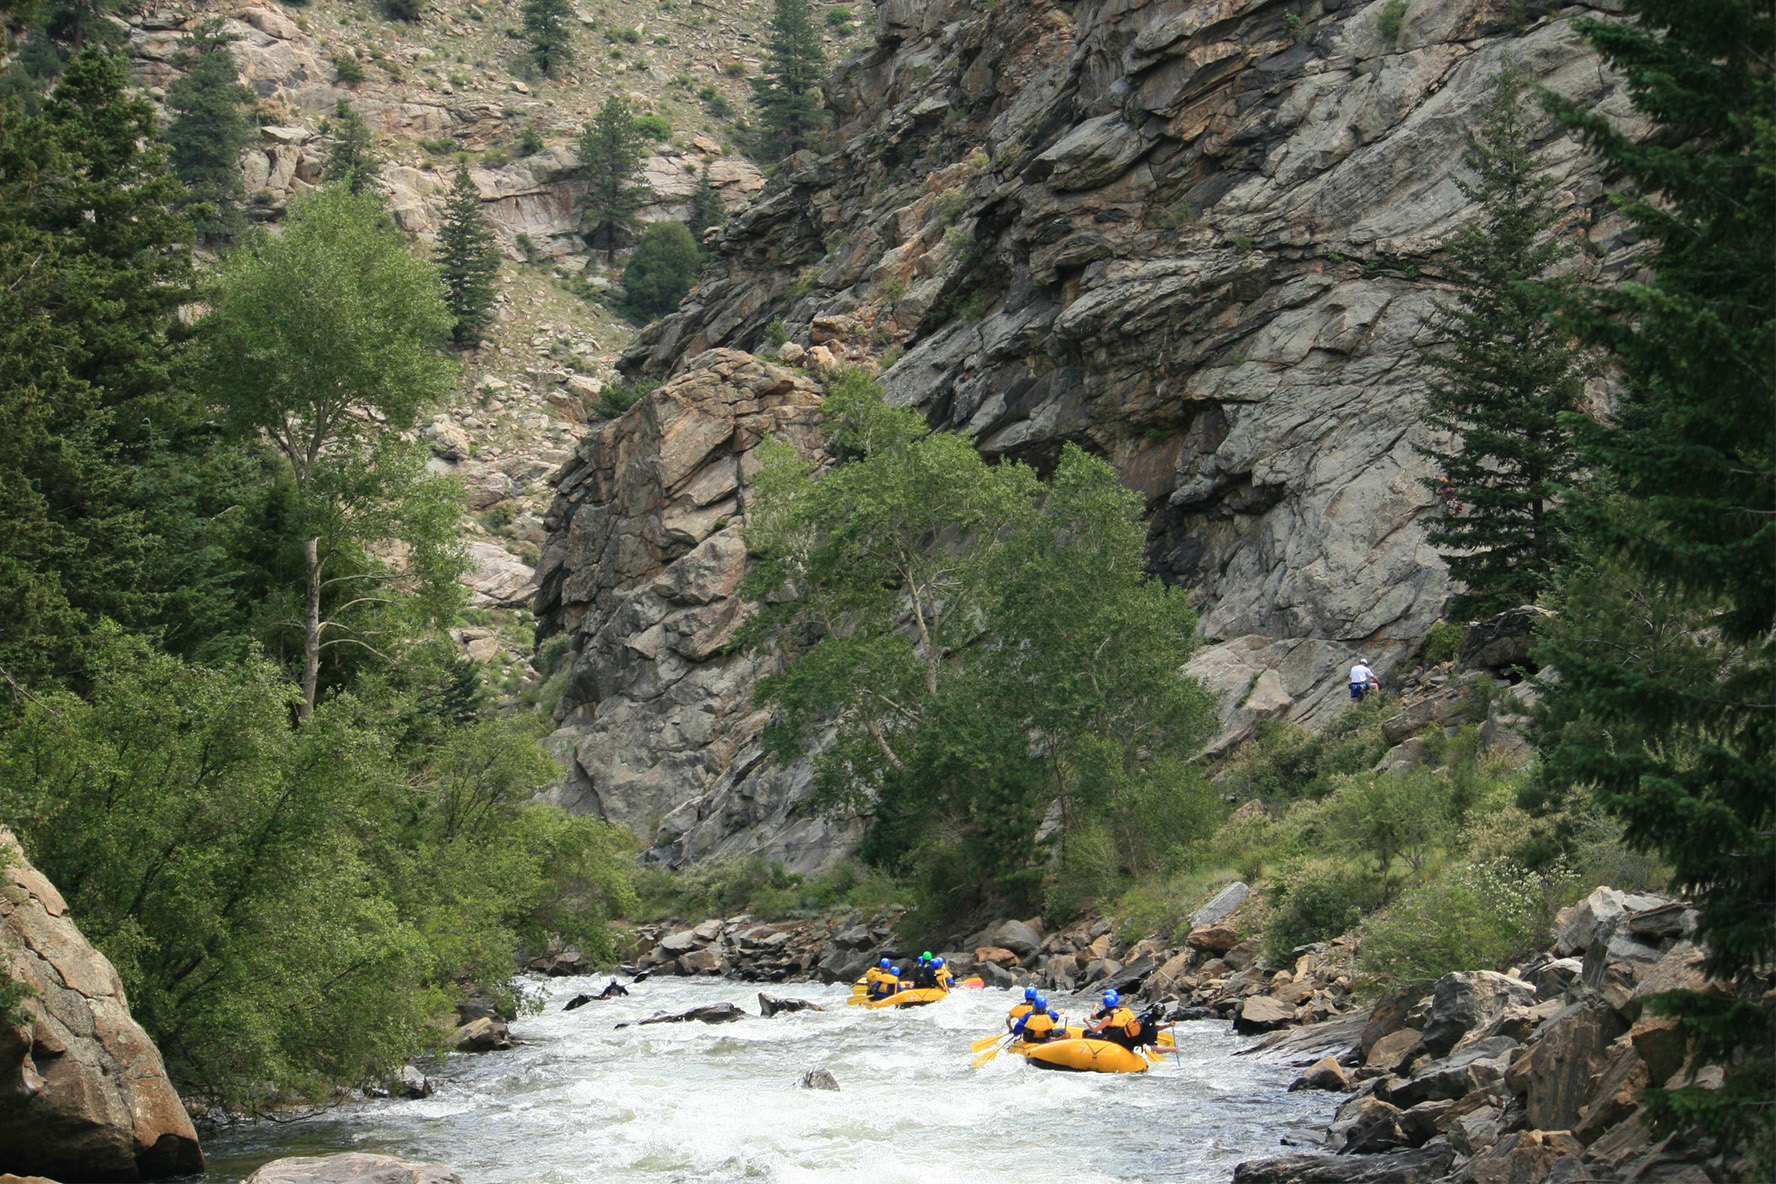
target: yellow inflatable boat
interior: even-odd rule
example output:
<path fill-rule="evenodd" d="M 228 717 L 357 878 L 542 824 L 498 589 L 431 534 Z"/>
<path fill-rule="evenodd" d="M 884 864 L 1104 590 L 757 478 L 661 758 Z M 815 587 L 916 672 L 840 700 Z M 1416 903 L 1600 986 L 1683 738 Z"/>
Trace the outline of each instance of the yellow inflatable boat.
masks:
<path fill-rule="evenodd" d="M 1093 1038 L 1075 1037 L 1070 1034 L 1069 1038 L 1033 1044 L 1019 1040 L 1009 1044 L 1009 1050 L 1023 1056 L 1029 1063 L 1038 1068 L 1072 1071 L 1129 1073 L 1146 1071 L 1149 1063 L 1144 1055 L 1111 1041 Z"/>
<path fill-rule="evenodd" d="M 949 992 L 934 988 L 903 989 L 892 995 L 867 1001 L 861 1005 L 871 1009 L 894 1007 L 920 1006 L 937 1002 L 945 998 Z"/>

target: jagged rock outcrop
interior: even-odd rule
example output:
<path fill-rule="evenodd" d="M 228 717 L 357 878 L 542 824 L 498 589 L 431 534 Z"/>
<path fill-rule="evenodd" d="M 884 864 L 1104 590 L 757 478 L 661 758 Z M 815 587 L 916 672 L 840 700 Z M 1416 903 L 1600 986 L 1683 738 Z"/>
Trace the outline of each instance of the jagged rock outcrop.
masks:
<path fill-rule="evenodd" d="M 622 362 L 632 374 L 689 374 L 712 346 L 758 349 L 775 319 L 813 361 L 881 363 L 892 401 L 921 408 L 935 425 L 971 432 L 984 452 L 1049 464 L 1067 440 L 1106 455 L 1149 503 L 1152 569 L 1196 592 L 1209 644 L 1192 666 L 1218 694 L 1227 743 L 1271 717 L 1315 721 L 1340 708 L 1344 670 L 1362 653 L 1383 673 L 1416 648 L 1446 600 L 1448 573 L 1426 538 L 1435 500 L 1424 489 L 1422 319 L 1438 295 L 1437 244 L 1476 215 L 1456 185 L 1464 139 L 1496 73 L 1508 65 L 1582 104 L 1628 119 L 1619 84 L 1590 54 L 1563 9 L 1480 0 L 1411 5 L 1390 38 L 1381 0 L 1293 5 L 1274 0 L 1088 0 L 1069 11 L 1047 0 L 1015 0 L 989 7 L 958 0 L 882 0 L 874 48 L 843 63 L 829 86 L 839 151 L 791 158 L 776 184 L 723 229 L 715 263 L 678 311 L 644 332 Z M 1619 275 L 1633 255 L 1593 164 L 1570 138 L 1552 134 L 1544 147 L 1588 280 Z"/>
<path fill-rule="evenodd" d="M 190 1118 L 166 1075 L 159 1052 L 130 1014 L 123 987 L 111 962 L 85 941 L 56 888 L 26 861 L 11 832 L 0 827 L 0 977 L 23 983 L 31 993 L 19 1007 L 27 1021 L 18 1028 L 0 1026 L 0 1172 L 43 1175 L 70 1181 L 132 1181 L 186 1175 L 204 1170 L 203 1156 Z"/>
<path fill-rule="evenodd" d="M 800 812 L 813 788 L 805 761 L 781 771 L 767 763 L 757 735 L 765 720 L 750 699 L 761 670 L 751 657 L 723 651 L 744 611 L 737 592 L 747 563 L 740 531 L 758 444 L 775 437 L 812 455 L 819 450 L 819 387 L 804 375 L 737 351 L 718 350 L 585 439 L 556 477 L 557 495 L 544 523 L 551 533 L 538 570 L 537 612 L 547 631 L 568 631 L 575 655 L 554 738 L 570 769 L 554 796 L 561 805 L 629 825 L 667 862 L 755 852 L 797 871 L 816 871 L 846 852 L 857 837 L 855 827 Z"/>

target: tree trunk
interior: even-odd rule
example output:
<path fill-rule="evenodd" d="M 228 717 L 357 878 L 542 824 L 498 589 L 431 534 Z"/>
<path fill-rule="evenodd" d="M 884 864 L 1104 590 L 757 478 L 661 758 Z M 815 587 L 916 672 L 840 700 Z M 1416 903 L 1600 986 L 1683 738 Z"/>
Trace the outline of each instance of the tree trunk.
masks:
<path fill-rule="evenodd" d="M 306 592 L 306 611 L 304 627 L 304 649 L 301 687 L 303 700 L 298 709 L 298 723 L 305 721 L 313 712 L 317 696 L 321 641 L 321 606 L 322 566 L 318 551 L 318 538 L 311 537 L 304 542 L 303 551 Z"/>

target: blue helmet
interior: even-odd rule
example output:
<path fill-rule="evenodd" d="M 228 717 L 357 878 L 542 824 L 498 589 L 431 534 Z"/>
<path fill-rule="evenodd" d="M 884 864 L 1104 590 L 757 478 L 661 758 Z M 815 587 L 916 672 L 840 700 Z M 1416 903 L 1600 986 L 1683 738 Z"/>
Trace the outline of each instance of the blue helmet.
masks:
<path fill-rule="evenodd" d="M 1120 997 L 1118 993 L 1114 989 L 1104 993 L 1101 1000 L 1106 1007 L 1114 1007 L 1119 1003 Z"/>
<path fill-rule="evenodd" d="M 879 961 L 879 968 L 885 970 L 889 969 L 891 965 L 890 959 L 884 958 Z"/>
<path fill-rule="evenodd" d="M 897 966 L 892 966 L 890 972 L 897 976 L 900 974 L 900 968 Z"/>
<path fill-rule="evenodd" d="M 1034 1002 L 1037 1011 L 1044 1011 L 1048 1009 L 1049 1003 L 1046 996 L 1038 994 Z"/>
<path fill-rule="evenodd" d="M 941 967 L 945 965 L 945 959 L 941 956 L 934 958 L 932 962 L 933 967 Z"/>
<path fill-rule="evenodd" d="M 1025 1000 L 1033 1003 L 1038 997 L 1037 989 L 1033 986 L 1027 986 L 1024 991 L 1024 996 Z"/>

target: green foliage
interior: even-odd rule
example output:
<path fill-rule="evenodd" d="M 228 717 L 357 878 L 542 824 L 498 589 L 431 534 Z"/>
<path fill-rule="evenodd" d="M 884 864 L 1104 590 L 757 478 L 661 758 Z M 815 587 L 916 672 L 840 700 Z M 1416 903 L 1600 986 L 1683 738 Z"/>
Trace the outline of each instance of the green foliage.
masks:
<path fill-rule="evenodd" d="M 588 246 L 595 249 L 602 245 L 611 261 L 634 227 L 636 214 L 649 197 L 647 187 L 636 183 L 642 174 L 642 139 L 628 101 L 614 94 L 608 97 L 594 120 L 584 126 L 577 144 L 578 173 L 588 184 L 588 191 L 577 200 L 582 212 L 583 233 Z"/>
<path fill-rule="evenodd" d="M 1507 71 L 1496 78 L 1478 130 L 1469 135 L 1464 163 L 1476 178 L 1455 183 L 1481 210 L 1481 220 L 1446 244 L 1446 276 L 1458 291 L 1453 302 L 1439 301 L 1427 324 L 1437 339 L 1423 357 L 1441 376 L 1429 389 L 1426 423 L 1453 436 L 1454 446 L 1419 449 L 1441 468 L 1427 486 L 1463 510 L 1449 511 L 1435 540 L 1453 574 L 1466 588 L 1449 606 L 1457 620 L 1484 616 L 1538 600 L 1569 553 L 1557 493 L 1574 479 L 1578 465 L 1562 415 L 1577 410 L 1584 394 L 1578 352 L 1548 312 L 1570 286 L 1564 281 L 1540 281 L 1572 254 L 1572 248 L 1558 232 L 1553 181 L 1531 148 L 1541 129 L 1524 111 L 1522 75 Z"/>
<path fill-rule="evenodd" d="M 701 270 L 701 252 L 687 227 L 681 222 L 666 221 L 650 224 L 632 253 L 623 274 L 628 306 L 640 319 L 647 320 L 672 311 L 691 287 Z"/>
<path fill-rule="evenodd" d="M 327 126 L 333 140 L 323 172 L 323 179 L 329 182 L 343 182 L 353 194 L 372 193 L 381 168 L 381 159 L 375 152 L 369 127 L 349 101 L 341 98 L 336 107 L 334 116 Z"/>
<path fill-rule="evenodd" d="M 1567 612 L 1544 646 L 1561 673 L 1544 753 L 1553 785 L 1590 788 L 1623 823 L 1629 841 L 1670 861 L 1677 886 L 1696 894 L 1711 971 L 1725 978 L 1768 965 L 1776 955 L 1776 910 L 1770 868 L 1776 865 L 1776 798 L 1769 792 L 1776 754 L 1776 515 L 1776 304 L 1767 260 L 1776 252 L 1776 126 L 1768 118 L 1776 92 L 1766 61 L 1776 19 L 1768 3 L 1739 0 L 1703 6 L 1629 0 L 1623 19 L 1578 21 L 1574 25 L 1625 79 L 1635 109 L 1654 124 L 1651 136 L 1625 134 L 1608 116 L 1547 97 L 1547 104 L 1633 191 L 1615 198 L 1650 251 L 1651 277 L 1569 301 L 1565 313 L 1620 371 L 1626 393 L 1609 419 L 1575 423 L 1581 457 L 1601 480 L 1573 497 L 1572 517 L 1589 544 L 1590 569 L 1571 572 L 1563 599 Z M 1768 1058 L 1757 1027 L 1747 1025 L 1733 1041 L 1744 1050 L 1715 1101 L 1689 1095 L 1666 1112 L 1727 1138 L 1745 1138 L 1746 1096 L 1758 1096 L 1765 1115 L 1776 1110 L 1776 1089 L 1749 1076 L 1751 1062 Z M 1647 622 L 1618 619 L 1623 604 L 1656 597 L 1661 611 Z M 1678 1009 L 1698 1016 L 1709 1004 L 1689 998 Z"/>
<path fill-rule="evenodd" d="M 600 394 L 596 412 L 607 419 L 620 417 L 638 401 L 657 387 L 659 383 L 648 381 L 614 381 L 606 384 Z"/>
<path fill-rule="evenodd" d="M 409 23 L 417 23 L 421 18 L 425 9 L 425 0 L 383 0 L 384 13 L 391 19 Z"/>
<path fill-rule="evenodd" d="M 1466 627 L 1460 622 L 1453 620 L 1439 620 L 1427 634 L 1418 660 L 1426 666 L 1452 661 L 1457 655 Z"/>
<path fill-rule="evenodd" d="M 492 308 L 500 261 L 493 236 L 484 216 L 481 197 L 464 164 L 459 164 L 440 224 L 437 248 L 438 264 L 445 291 L 445 302 L 453 318 L 452 337 L 460 346 L 476 342 Z"/>
<path fill-rule="evenodd" d="M 848 860 L 813 878 L 788 872 L 781 863 L 768 863 L 759 855 L 704 861 L 674 873 L 656 865 L 639 868 L 633 877 L 639 903 L 636 916 L 643 919 L 666 918 L 688 919 L 745 914 L 761 921 L 813 916 L 836 909 L 875 912 L 897 902 L 895 883 L 879 872 Z"/>
<path fill-rule="evenodd" d="M 269 588 L 262 625 L 271 635 L 300 638 L 304 715 L 318 702 L 323 662 L 341 647 L 389 661 L 386 638 L 410 636 L 418 622 L 447 619 L 461 593 L 453 581 L 464 564 L 454 536 L 461 503 L 453 485 L 426 472 L 424 447 L 403 438 L 422 409 L 450 391 L 453 368 L 437 348 L 452 324 L 436 269 L 410 252 L 376 200 L 336 185 L 298 202 L 279 236 L 261 233 L 225 258 L 207 294 L 214 309 L 202 324 L 204 386 L 232 429 L 246 440 L 264 439 L 281 491 L 272 533 L 276 545 L 290 552 L 290 574 Z M 393 566 L 374 549 L 396 538 L 409 548 L 400 586 Z M 334 664 L 332 678 L 351 667 Z"/>
<path fill-rule="evenodd" d="M 186 40 L 188 72 L 167 88 L 167 109 L 173 114 L 165 132 L 171 166 L 201 209 L 193 211 L 197 231 L 210 241 L 234 239 L 245 229 L 244 194 L 240 171 L 240 152 L 257 137 L 257 129 L 249 114 L 255 95 L 238 81 L 238 69 L 226 45 L 235 38 L 221 33 L 221 20 L 214 18 L 201 23 Z"/>
<path fill-rule="evenodd" d="M 826 57 L 808 0 L 775 0 L 763 75 L 753 80 L 755 100 L 760 112 L 761 134 L 760 148 L 768 160 L 779 160 L 803 148 L 825 124 L 827 115 L 822 88 Z"/>
<path fill-rule="evenodd" d="M 726 208 L 719 192 L 712 183 L 709 168 L 706 164 L 700 173 L 698 183 L 691 197 L 691 207 L 688 227 L 695 241 L 701 242 L 705 231 L 712 227 L 721 225 L 726 217 Z"/>
<path fill-rule="evenodd" d="M 1295 859 L 1278 872 L 1264 916 L 1264 956 L 1271 965 L 1290 965 L 1293 960 L 1292 951 L 1305 944 L 1329 940 L 1354 928 L 1365 914 L 1384 900 L 1380 882 L 1366 869 L 1349 860 L 1322 857 Z"/>
<path fill-rule="evenodd" d="M 816 732 L 836 726 L 836 736 L 816 761 L 820 799 L 829 810 L 872 809 L 864 857 L 909 877 L 916 900 L 910 926 L 929 929 L 987 900 L 1032 904 L 1042 876 L 1036 830 L 1051 811 L 1074 895 L 1120 892 L 1128 877 L 1167 868 L 1219 811 L 1187 760 L 1207 725 L 1206 703 L 1176 672 L 1194 644 L 1194 620 L 1182 598 L 1142 576 L 1140 506 L 1104 463 L 1069 448 L 1047 488 L 1018 463 L 986 464 L 962 436 L 930 433 L 916 413 L 885 407 L 875 381 L 852 370 L 832 382 L 825 408 L 830 444 L 849 460 L 820 478 L 787 445 L 765 447 L 746 536 L 758 562 L 746 593 L 767 605 L 743 633 L 741 644 L 782 655 L 784 668 L 761 682 L 758 698 L 775 712 L 765 743 L 778 760 L 801 755 Z"/>
<path fill-rule="evenodd" d="M 555 931 L 582 942 L 595 959 L 616 953 L 607 920 L 630 907 L 620 844 L 610 828 L 527 803 L 554 772 L 529 735 L 493 723 L 447 728 L 417 764 L 400 761 L 384 712 L 346 696 L 322 706 L 301 730 L 290 729 L 293 689 L 276 665 L 257 661 L 222 670 L 188 665 L 115 633 L 102 640 L 97 689 L 89 702 L 61 693 L 17 710 L 0 740 L 0 812 L 18 831 L 34 861 L 63 890 L 88 936 L 120 969 L 136 1016 L 156 1042 L 182 1091 L 248 1112 L 295 1095 L 323 1101 L 335 1088 L 377 1081 L 431 1040 L 430 1024 L 459 981 L 505 981 L 516 944 Z"/>
<path fill-rule="evenodd" d="M 526 157 L 535 155 L 542 152 L 546 146 L 541 130 L 534 121 L 526 124 L 520 135 L 519 146 L 519 154 Z"/>
<path fill-rule="evenodd" d="M 1377 18 L 1377 28 L 1386 42 L 1391 46 L 1398 42 L 1408 10 L 1407 0 L 1386 0 Z"/>
<path fill-rule="evenodd" d="M 1255 799 L 1281 805 L 1301 798 L 1317 799 L 1331 792 L 1336 777 L 1370 769 L 1389 748 L 1380 725 L 1394 709 L 1373 694 L 1317 731 L 1286 723 L 1264 724 L 1256 739 L 1238 748 L 1217 778 L 1217 786 L 1232 799 L 1243 801 Z"/>
<path fill-rule="evenodd" d="M 634 123 L 636 131 L 644 138 L 656 141 L 670 139 L 673 130 L 670 121 L 661 116 L 653 114 L 644 114 L 636 116 Z"/>
<path fill-rule="evenodd" d="M 566 0 L 524 0 L 522 7 L 524 33 L 529 42 L 531 59 L 542 74 L 552 78 L 573 61 L 572 23 L 575 18 L 571 4 Z"/>
<path fill-rule="evenodd" d="M 1560 889 L 1569 877 L 1557 872 L 1539 875 L 1511 863 L 1480 864 L 1463 864 L 1407 891 L 1398 901 L 1369 919 L 1362 928 L 1359 965 L 1367 974 L 1384 977 L 1394 985 L 1425 988 L 1450 971 L 1480 969 L 1505 970 L 1541 948 L 1560 899 Z"/>
<path fill-rule="evenodd" d="M 362 62 L 355 53 L 348 51 L 335 60 L 334 65 L 338 82 L 345 85 L 356 85 L 365 81 L 366 76 Z"/>
<path fill-rule="evenodd" d="M 855 19 L 853 12 L 848 8 L 840 6 L 827 9 L 824 19 L 828 27 L 835 32 L 842 35 L 849 32 Z"/>

